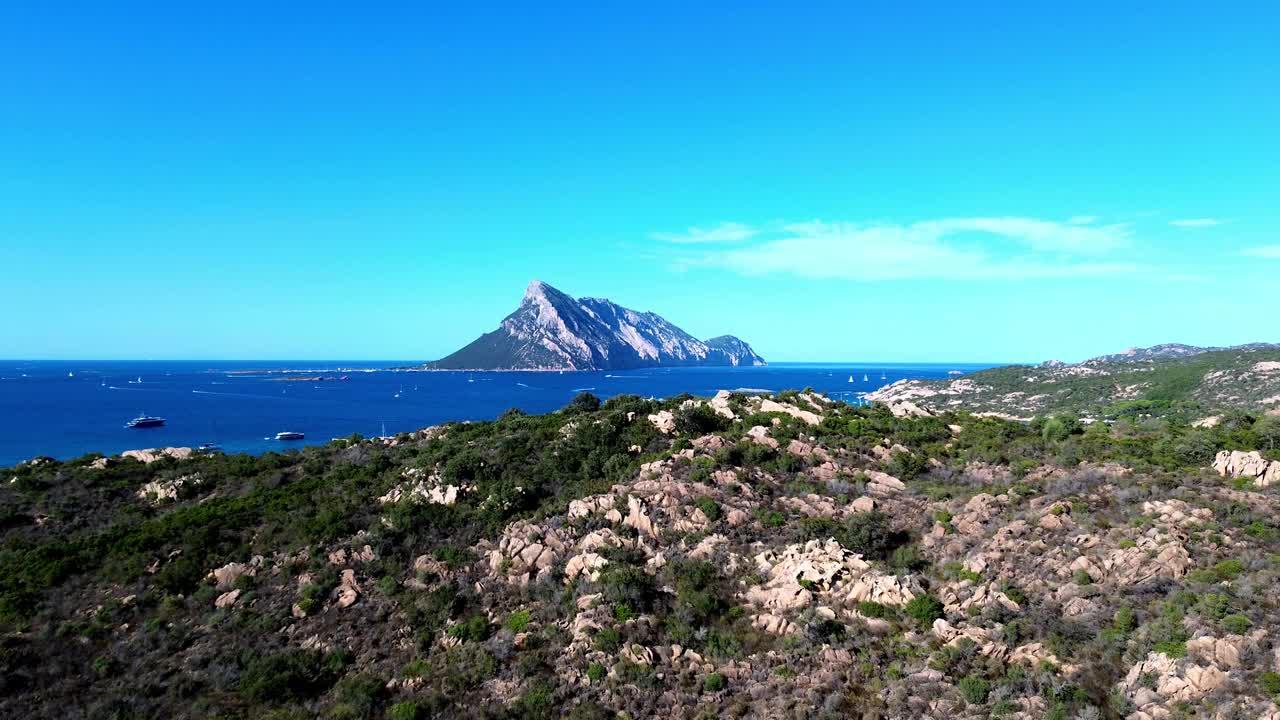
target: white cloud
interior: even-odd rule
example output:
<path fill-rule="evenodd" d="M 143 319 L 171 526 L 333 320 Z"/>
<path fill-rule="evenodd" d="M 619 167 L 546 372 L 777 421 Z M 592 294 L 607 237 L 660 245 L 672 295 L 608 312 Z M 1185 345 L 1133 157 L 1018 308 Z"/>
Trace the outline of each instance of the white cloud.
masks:
<path fill-rule="evenodd" d="M 1129 243 L 1128 225 L 1082 226 L 1021 217 L 996 218 L 951 218 L 908 224 L 866 224 L 817 221 L 779 226 L 775 229 L 752 231 L 758 241 L 733 248 L 716 249 L 680 259 L 681 266 L 716 266 L 751 275 L 782 273 L 814 278 L 836 278 L 865 281 L 923 278 L 971 279 L 1060 277 L 1122 273 L 1138 269 L 1130 263 L 1078 260 L 1081 255 L 1100 256 Z"/>
<path fill-rule="evenodd" d="M 1280 245 L 1270 245 L 1243 249 L 1242 254 L 1247 256 L 1271 259 L 1280 259 Z"/>
<path fill-rule="evenodd" d="M 1178 219 L 1170 221 L 1169 224 L 1176 227 L 1187 228 L 1195 228 L 1216 226 L 1224 223 L 1224 221 L 1216 218 L 1192 218 L 1190 219 Z"/>
<path fill-rule="evenodd" d="M 1100 219 L 1096 216 L 1090 215 L 1076 215 L 1078 216 L 1073 216 L 1068 220 L 1068 224 L 1073 225 L 1088 225 L 1093 223 Z"/>
<path fill-rule="evenodd" d="M 712 228 L 691 227 L 681 233 L 655 233 L 654 237 L 662 241 L 683 244 L 721 243 L 740 242 L 756 235 L 758 231 L 744 224 L 733 222 L 723 222 Z"/>

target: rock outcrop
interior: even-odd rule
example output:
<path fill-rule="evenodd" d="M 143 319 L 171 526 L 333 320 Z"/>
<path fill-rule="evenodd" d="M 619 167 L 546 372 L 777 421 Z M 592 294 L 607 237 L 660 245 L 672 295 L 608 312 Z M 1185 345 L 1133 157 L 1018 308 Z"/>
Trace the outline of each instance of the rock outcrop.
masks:
<path fill-rule="evenodd" d="M 1212 466 L 1219 474 L 1227 477 L 1252 479 L 1258 487 L 1267 487 L 1280 482 L 1280 460 L 1267 460 L 1258 451 L 1224 451 L 1218 453 Z"/>

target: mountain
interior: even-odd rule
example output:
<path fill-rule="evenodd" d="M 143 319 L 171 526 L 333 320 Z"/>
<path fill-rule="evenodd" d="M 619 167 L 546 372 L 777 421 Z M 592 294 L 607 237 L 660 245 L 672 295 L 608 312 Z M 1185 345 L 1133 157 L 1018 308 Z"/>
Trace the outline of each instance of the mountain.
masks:
<path fill-rule="evenodd" d="M 992 413 L 1020 419 L 1066 413 L 1086 417 L 1114 418 L 1124 416 L 1183 414 L 1193 419 L 1230 409 L 1257 414 L 1280 414 L 1280 345 L 1255 343 L 1228 349 L 1194 348 L 1190 346 L 1165 345 L 1097 358 L 1075 365 L 1049 362 L 1038 366 L 1002 366 L 947 380 L 903 380 L 866 395 L 866 399 L 895 406 L 908 402 L 929 412 L 956 410 Z"/>
<path fill-rule="evenodd" d="M 431 369 L 503 370 L 614 370 L 660 366 L 718 366 L 765 365 L 764 360 L 745 342 L 728 334 L 705 341 L 699 340 L 655 313 L 634 311 L 601 298 L 576 299 L 537 279 L 530 283 L 518 308 L 504 319 L 498 329 L 485 334 L 449 356 L 422 366 Z"/>
<path fill-rule="evenodd" d="M 1280 350 L 1280 344 L 1266 343 L 1253 343 L 1244 345 L 1225 347 L 1204 347 L 1175 343 L 1167 343 L 1144 348 L 1131 347 L 1120 353 L 1099 356 L 1082 362 L 1081 365 L 1095 365 L 1111 363 L 1127 363 L 1174 359 L 1195 356 L 1203 353 L 1236 350 Z"/>

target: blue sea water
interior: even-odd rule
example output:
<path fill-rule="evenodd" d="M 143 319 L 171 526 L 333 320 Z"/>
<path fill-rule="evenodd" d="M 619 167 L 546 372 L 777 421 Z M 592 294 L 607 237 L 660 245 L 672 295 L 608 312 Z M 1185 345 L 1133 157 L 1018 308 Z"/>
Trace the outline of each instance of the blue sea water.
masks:
<path fill-rule="evenodd" d="M 720 389 L 782 390 L 809 387 L 855 403 L 858 395 L 903 378 L 942 378 L 952 371 L 970 372 L 990 365 L 931 364 L 790 363 L 748 368 L 672 368 L 603 372 L 423 372 L 387 370 L 400 362 L 0 361 L 0 468 L 40 455 L 65 459 L 93 452 L 108 454 L 139 448 L 217 443 L 227 452 L 260 452 L 285 449 L 358 433 L 369 436 L 409 431 L 447 421 L 492 419 L 511 407 L 538 414 L 563 407 L 577 392 L 588 391 L 604 399 L 620 393 L 662 398 L 680 394 L 710 395 Z M 159 428 L 125 429 L 126 421 L 141 414 L 164 416 L 168 424 Z M 299 374 L 348 377 L 317 382 L 283 382 L 281 378 Z M 273 439 L 281 431 L 304 432 L 306 441 L 290 443 Z"/>

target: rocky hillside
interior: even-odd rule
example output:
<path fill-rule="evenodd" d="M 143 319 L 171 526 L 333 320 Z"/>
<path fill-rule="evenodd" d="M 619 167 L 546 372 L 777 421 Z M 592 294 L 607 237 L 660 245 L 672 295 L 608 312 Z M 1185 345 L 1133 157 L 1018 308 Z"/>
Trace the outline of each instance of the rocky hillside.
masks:
<path fill-rule="evenodd" d="M 1080 365 L 1102 365 L 1115 363 L 1156 361 L 1183 358 L 1210 352 L 1266 350 L 1280 350 L 1280 344 L 1264 343 L 1255 343 L 1230 347 L 1206 347 L 1194 346 L 1177 343 L 1169 343 L 1143 348 L 1130 347 L 1119 353 L 1099 356 L 1085 361 Z"/>
<path fill-rule="evenodd" d="M 989 369 L 953 379 L 932 381 L 912 380 L 900 381 L 868 395 L 868 400 L 896 404 L 907 402 L 931 412 L 961 409 L 1026 420 L 1033 417 L 1065 413 L 1091 419 L 1115 419 L 1127 416 L 1180 415 L 1189 421 L 1217 421 L 1212 418 L 1231 410 L 1259 413 L 1280 413 L 1280 349 L 1261 344 L 1229 350 L 1199 352 L 1146 360 L 1126 356 L 1114 362 L 1099 358 L 1076 365 L 1049 363 L 1038 366 L 1012 366 Z"/>
<path fill-rule="evenodd" d="M 66 462 L 40 459 L 4 471 L 0 491 L 0 716 L 30 718 L 890 718 L 1280 718 L 1280 609 L 1272 592 L 1280 578 L 1280 508 L 1274 483 L 1280 431 L 1271 420 L 1233 416 L 1210 428 L 1171 423 L 1021 424 L 961 413 L 899 418 L 884 407 L 849 407 L 806 392 L 759 398 L 722 393 L 711 399 L 578 398 L 562 411 L 537 417 L 511 412 L 494 422 L 452 424 L 383 440 L 353 438 L 282 455 L 222 456 L 167 450 Z"/>
<path fill-rule="evenodd" d="M 531 282 L 519 307 L 503 321 L 498 329 L 486 334 L 454 353 L 424 366 L 435 369 L 611 370 L 659 366 L 714 366 L 763 365 L 764 361 L 743 340 L 727 335 L 701 342 L 655 313 L 633 311 L 601 298 L 575 299 L 540 281 Z"/>

